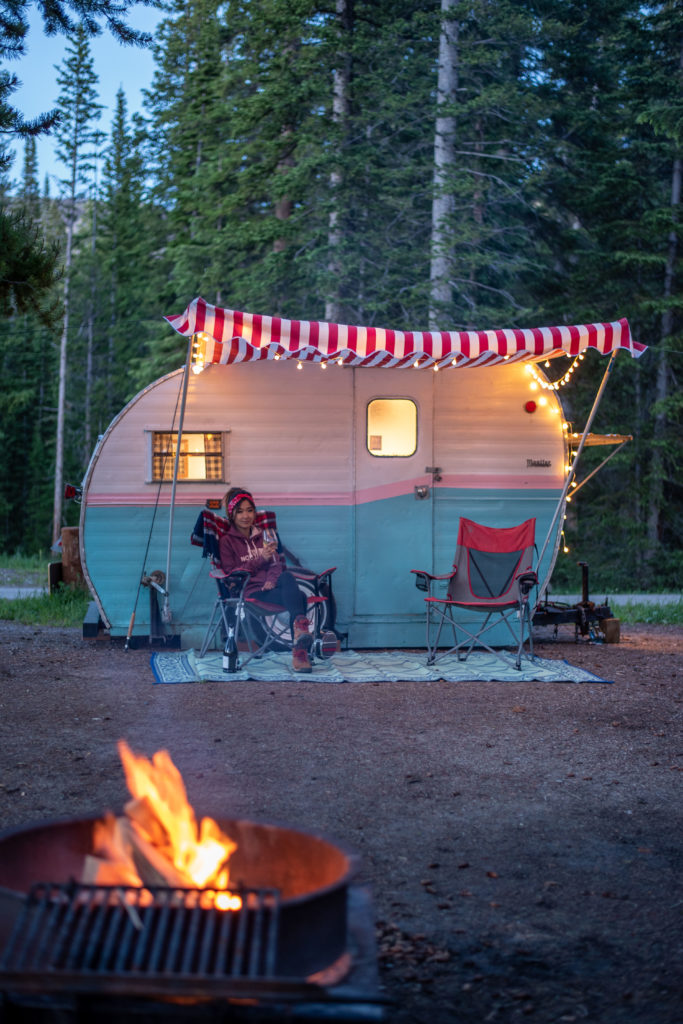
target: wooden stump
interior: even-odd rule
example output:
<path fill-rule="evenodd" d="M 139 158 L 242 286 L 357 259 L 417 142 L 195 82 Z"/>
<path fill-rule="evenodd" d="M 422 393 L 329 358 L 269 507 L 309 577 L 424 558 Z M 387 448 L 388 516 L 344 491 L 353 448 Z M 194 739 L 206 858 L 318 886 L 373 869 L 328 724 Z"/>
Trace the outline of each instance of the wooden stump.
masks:
<path fill-rule="evenodd" d="M 619 643 L 620 639 L 620 621 L 618 618 L 602 619 L 599 624 L 605 638 L 605 642 L 610 643 Z"/>
<path fill-rule="evenodd" d="M 62 553 L 62 579 L 64 583 L 71 585 L 84 586 L 84 577 L 81 563 L 79 547 L 79 527 L 66 527 L 61 529 Z"/>

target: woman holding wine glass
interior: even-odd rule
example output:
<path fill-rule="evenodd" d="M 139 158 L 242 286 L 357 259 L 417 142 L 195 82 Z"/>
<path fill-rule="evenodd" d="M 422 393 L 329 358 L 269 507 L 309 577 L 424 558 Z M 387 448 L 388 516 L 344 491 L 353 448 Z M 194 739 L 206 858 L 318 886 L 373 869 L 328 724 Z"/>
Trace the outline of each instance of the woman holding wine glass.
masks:
<path fill-rule="evenodd" d="M 284 606 L 289 613 L 293 644 L 293 670 L 307 674 L 312 671 L 309 653 L 312 643 L 306 611 L 306 597 L 299 588 L 294 576 L 286 570 L 283 557 L 278 553 L 277 536 L 273 530 L 263 530 L 255 525 L 256 507 L 252 495 L 244 489 L 236 487 L 229 490 L 224 500 L 229 527 L 219 541 L 219 556 L 221 568 L 226 574 L 238 570 L 246 570 L 251 574 L 245 592 L 248 597 Z"/>

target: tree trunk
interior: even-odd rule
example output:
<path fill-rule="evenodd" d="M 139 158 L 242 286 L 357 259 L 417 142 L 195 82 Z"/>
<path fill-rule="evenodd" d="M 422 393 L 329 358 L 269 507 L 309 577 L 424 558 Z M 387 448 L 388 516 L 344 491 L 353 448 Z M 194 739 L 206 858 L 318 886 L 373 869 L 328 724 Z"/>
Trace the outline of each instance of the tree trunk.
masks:
<path fill-rule="evenodd" d="M 661 537 L 661 517 L 665 502 L 664 482 L 666 477 L 664 450 L 667 428 L 667 417 L 665 401 L 668 396 L 669 368 L 667 342 L 673 330 L 673 312 L 671 300 L 673 293 L 675 268 L 677 256 L 677 230 L 672 226 L 668 240 L 668 248 L 663 289 L 665 306 L 661 319 L 660 337 L 657 349 L 657 368 L 655 400 L 658 405 L 654 422 L 652 456 L 650 462 L 649 509 L 647 523 L 647 561 L 650 567 L 654 566 Z M 683 173 L 683 162 L 678 156 L 674 161 L 672 173 L 671 195 L 672 225 L 676 225 L 681 198 L 681 184 Z M 683 70 L 683 44 L 680 51 L 679 69 Z"/>
<path fill-rule="evenodd" d="M 93 194 L 91 242 L 91 254 L 92 258 L 90 299 L 87 326 L 87 345 L 84 420 L 84 464 L 87 465 L 92 449 L 92 402 L 93 380 L 94 318 L 95 313 L 97 292 L 96 267 L 97 206 L 96 190 Z"/>
<path fill-rule="evenodd" d="M 452 18 L 455 0 L 441 0 L 441 19 L 437 88 L 437 106 L 434 141 L 434 159 L 432 217 L 429 326 L 431 330 L 436 330 L 452 297 L 452 271 L 453 259 L 450 249 L 454 200 L 448 185 L 449 176 L 453 173 L 455 162 L 456 120 L 453 110 L 457 98 L 458 76 L 458 25 Z"/>
<path fill-rule="evenodd" d="M 332 204 L 328 222 L 328 262 L 327 266 L 329 285 L 334 291 L 328 293 L 325 306 L 325 320 L 337 323 L 341 318 L 341 299 L 340 284 L 342 272 L 341 248 L 343 239 L 343 232 L 339 207 L 339 195 L 343 181 L 342 166 L 339 162 L 330 175 L 330 189 Z M 333 71 L 333 95 L 332 118 L 334 123 L 340 127 L 341 134 L 345 136 L 349 117 L 350 103 L 349 94 L 352 70 L 351 58 L 348 48 L 349 35 L 352 29 L 353 13 L 353 0 L 336 0 L 336 11 L 340 35 L 344 45 L 340 47 L 337 55 L 336 66 Z"/>
<path fill-rule="evenodd" d="M 666 471 L 664 454 L 667 426 L 665 401 L 668 396 L 669 364 L 666 344 L 673 330 L 673 311 L 669 303 L 662 313 L 659 343 L 657 347 L 657 371 L 655 393 L 655 401 L 658 405 L 654 422 L 652 454 L 650 464 L 649 510 L 647 524 L 647 559 L 650 564 L 655 560 L 660 540 L 660 520 L 665 501 L 664 486 Z M 677 256 L 677 233 L 674 228 L 670 231 L 664 283 L 664 297 L 667 302 L 672 298 L 675 265 Z M 676 219 L 677 208 L 680 204 L 683 165 L 680 158 L 675 158 L 672 176 L 672 220 Z"/>
<path fill-rule="evenodd" d="M 64 310 L 60 348 L 58 380 L 57 423 L 55 451 L 55 482 L 54 486 L 52 542 L 53 546 L 60 538 L 62 522 L 63 492 L 64 434 L 66 397 L 67 355 L 69 320 L 70 285 L 70 273 L 72 253 L 73 225 L 73 213 L 67 223 L 67 237 L 64 268 L 64 288 L 63 292 Z"/>
<path fill-rule="evenodd" d="M 288 147 L 293 147 L 293 130 L 291 126 L 284 126 L 281 132 L 281 136 L 286 149 L 285 153 L 277 163 L 277 173 L 287 173 L 294 165 L 294 159 Z M 275 201 L 275 216 L 278 221 L 283 222 L 287 221 L 291 216 L 293 205 L 291 198 L 285 195 Z M 287 247 L 287 239 L 283 236 L 279 236 L 274 241 L 272 250 L 276 253 L 284 252 Z"/>

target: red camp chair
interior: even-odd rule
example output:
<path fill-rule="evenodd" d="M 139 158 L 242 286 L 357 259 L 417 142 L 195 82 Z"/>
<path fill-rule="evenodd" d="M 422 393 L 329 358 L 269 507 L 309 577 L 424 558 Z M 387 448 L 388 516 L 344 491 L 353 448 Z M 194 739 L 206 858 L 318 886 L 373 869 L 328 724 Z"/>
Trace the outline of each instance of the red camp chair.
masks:
<path fill-rule="evenodd" d="M 453 653 L 463 662 L 475 646 L 481 646 L 508 664 L 520 670 L 526 630 L 529 641 L 528 659 L 533 660 L 530 593 L 539 580 L 533 568 L 535 529 L 535 519 L 530 519 L 517 526 L 505 528 L 490 528 L 461 517 L 452 573 L 435 576 L 423 570 L 414 570 L 416 586 L 426 592 L 428 664 Z M 515 662 L 502 650 L 494 650 L 482 637 L 501 621 L 505 623 L 516 645 Z M 481 625 L 466 627 L 462 622 L 462 612 L 485 612 L 485 617 Z M 443 628 L 452 628 L 453 645 L 446 650 L 439 650 Z M 446 597 L 433 596 L 432 589 L 436 581 L 449 581 Z"/>
<path fill-rule="evenodd" d="M 220 538 L 228 527 L 227 519 L 206 508 L 197 519 L 190 542 L 203 548 L 203 556 L 210 559 L 212 566 L 210 575 L 216 582 L 218 593 L 199 654 L 203 658 L 220 630 L 224 645 L 224 671 L 233 672 L 247 664 L 252 658 L 259 657 L 271 650 L 292 649 L 288 614 L 283 606 L 249 597 L 244 593 L 251 574 L 242 570 L 225 575 L 218 561 L 218 550 Z M 316 573 L 300 566 L 288 567 L 307 599 L 307 613 L 313 638 L 311 657 L 322 659 L 329 658 L 338 648 L 337 636 L 330 628 L 335 617 L 331 578 L 335 567 Z M 259 512 L 259 522 L 276 531 L 277 526 L 274 512 Z"/>

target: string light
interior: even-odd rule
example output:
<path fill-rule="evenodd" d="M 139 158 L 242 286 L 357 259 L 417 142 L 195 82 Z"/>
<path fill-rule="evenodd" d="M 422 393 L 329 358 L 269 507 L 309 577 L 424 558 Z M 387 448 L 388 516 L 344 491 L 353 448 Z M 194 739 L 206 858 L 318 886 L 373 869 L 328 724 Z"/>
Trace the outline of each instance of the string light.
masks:
<path fill-rule="evenodd" d="M 567 544 L 564 530 L 562 530 L 561 533 L 562 542 L 563 546 L 563 551 L 565 554 L 569 553 L 570 549 L 568 545 Z"/>
<path fill-rule="evenodd" d="M 320 365 L 322 370 L 325 370 L 327 367 L 327 363 L 326 361 L 322 361 Z"/>
<path fill-rule="evenodd" d="M 192 372 L 196 375 L 200 374 L 205 368 L 205 356 L 207 335 L 202 332 L 194 335 L 192 341 L 191 368 Z"/>
<path fill-rule="evenodd" d="M 537 386 L 545 390 L 552 390 L 556 391 L 568 384 L 579 362 L 584 359 L 584 355 L 582 354 L 574 358 L 571 365 L 558 380 L 551 382 L 546 380 L 538 371 L 533 363 L 527 363 L 527 371 L 534 379 Z M 549 367 L 549 361 L 546 361 L 544 365 Z"/>
<path fill-rule="evenodd" d="M 302 370 L 302 362 L 300 361 L 298 361 L 297 366 L 297 370 Z"/>

